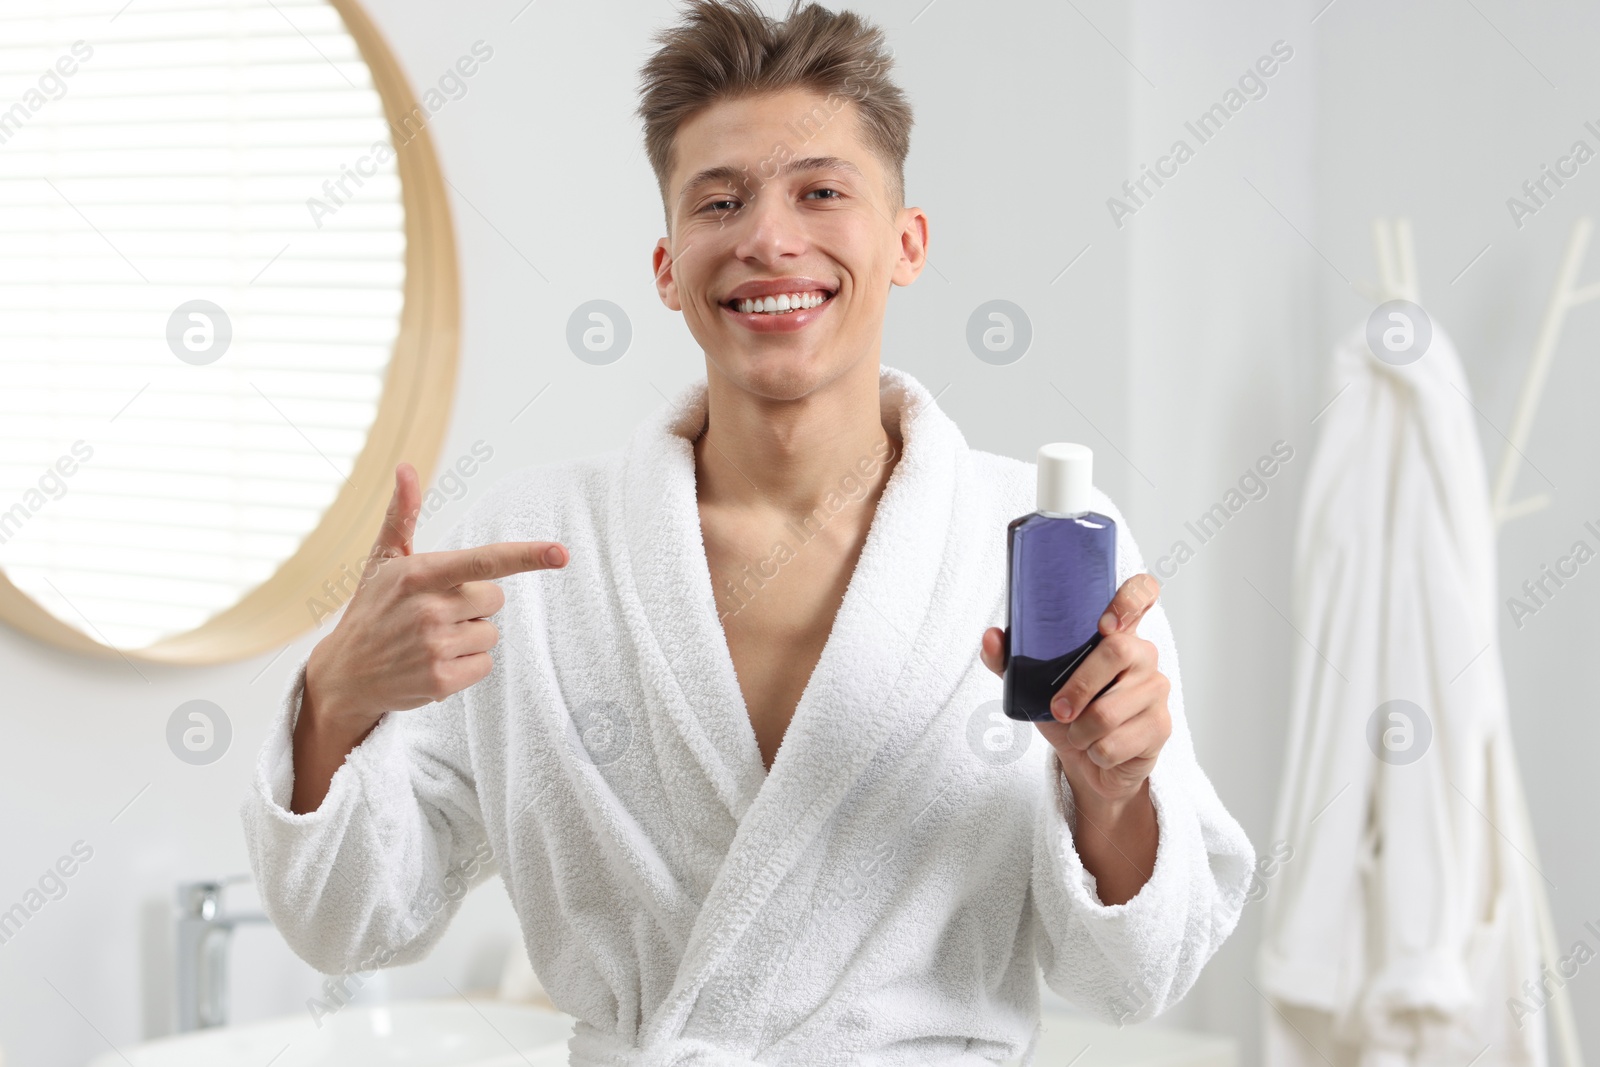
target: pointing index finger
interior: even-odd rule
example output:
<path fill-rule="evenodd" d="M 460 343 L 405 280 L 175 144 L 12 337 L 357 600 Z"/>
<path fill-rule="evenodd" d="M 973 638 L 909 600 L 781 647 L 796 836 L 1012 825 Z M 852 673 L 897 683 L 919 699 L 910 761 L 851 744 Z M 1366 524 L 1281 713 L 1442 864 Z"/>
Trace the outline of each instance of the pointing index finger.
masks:
<path fill-rule="evenodd" d="M 559 568 L 567 563 L 568 555 L 564 547 L 555 542 L 528 541 L 524 542 L 502 542 L 471 548 L 428 553 L 424 572 L 432 582 L 440 587 L 461 585 L 467 582 L 489 580 L 529 571 Z"/>

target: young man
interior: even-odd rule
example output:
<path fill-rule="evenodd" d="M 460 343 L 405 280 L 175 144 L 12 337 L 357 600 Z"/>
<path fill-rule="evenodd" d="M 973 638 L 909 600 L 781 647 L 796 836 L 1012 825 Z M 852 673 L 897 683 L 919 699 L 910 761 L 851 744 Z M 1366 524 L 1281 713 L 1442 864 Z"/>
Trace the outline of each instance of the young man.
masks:
<path fill-rule="evenodd" d="M 918 381 L 879 364 L 888 290 L 914 282 L 926 261 L 927 216 L 902 198 L 911 111 L 889 79 L 879 30 L 812 4 L 774 23 L 749 0 L 696 0 L 647 65 L 641 114 L 667 217 L 653 260 L 659 292 L 705 350 L 707 374 L 611 453 L 523 471 L 493 487 L 433 554 L 411 551 L 420 488 L 406 463 L 374 552 L 383 561 L 294 677 L 242 814 L 265 907 L 298 954 L 330 974 L 422 959 L 444 931 L 466 888 L 499 871 L 516 906 L 530 958 L 554 1003 L 579 1019 L 569 1046 L 573 1064 L 989 1063 L 1021 1054 L 1037 1030 L 1038 979 L 1106 1020 L 1145 1020 L 1181 998 L 1238 920 L 1255 855 L 1193 756 L 1169 624 L 1119 511 L 1096 489 L 1094 506 L 1119 522 L 1119 590 L 1102 624 L 1104 639 L 1060 692 L 1056 722 L 1017 725 L 1000 714 L 1007 521 L 1034 509 L 1034 466 L 972 449 Z"/>

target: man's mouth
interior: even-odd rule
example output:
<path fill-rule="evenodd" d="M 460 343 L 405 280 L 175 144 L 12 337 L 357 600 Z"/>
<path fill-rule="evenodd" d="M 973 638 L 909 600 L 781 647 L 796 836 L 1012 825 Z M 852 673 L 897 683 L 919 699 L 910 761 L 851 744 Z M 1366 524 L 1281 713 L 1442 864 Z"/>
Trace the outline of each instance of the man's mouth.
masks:
<path fill-rule="evenodd" d="M 821 306 L 833 297 L 834 293 L 825 289 L 808 291 L 760 298 L 738 299 L 724 302 L 724 306 L 738 313 L 780 316 Z"/>

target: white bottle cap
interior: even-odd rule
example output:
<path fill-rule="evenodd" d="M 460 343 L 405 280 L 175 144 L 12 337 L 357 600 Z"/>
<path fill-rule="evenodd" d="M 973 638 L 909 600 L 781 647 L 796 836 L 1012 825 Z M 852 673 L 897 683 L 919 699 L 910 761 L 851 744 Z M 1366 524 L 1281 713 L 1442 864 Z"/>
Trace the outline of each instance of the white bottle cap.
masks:
<path fill-rule="evenodd" d="M 1065 515 L 1077 514 L 1091 510 L 1092 463 L 1093 451 L 1085 445 L 1073 443 L 1051 443 L 1040 447 L 1037 458 L 1038 478 L 1037 511 Z"/>

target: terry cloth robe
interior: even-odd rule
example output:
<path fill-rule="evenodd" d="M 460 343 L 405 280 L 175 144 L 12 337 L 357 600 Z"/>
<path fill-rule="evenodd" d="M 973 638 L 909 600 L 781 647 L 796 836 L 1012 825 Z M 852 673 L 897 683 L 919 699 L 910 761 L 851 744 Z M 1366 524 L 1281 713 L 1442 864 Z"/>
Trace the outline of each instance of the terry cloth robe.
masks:
<path fill-rule="evenodd" d="M 1007 521 L 1034 510 L 1035 466 L 972 449 L 922 385 L 902 371 L 881 370 L 882 417 L 904 440 L 825 646 L 769 772 L 764 768 L 718 615 L 698 517 L 692 441 L 707 419 L 703 378 L 642 423 L 624 447 L 595 457 L 525 469 L 495 484 L 439 547 L 529 539 L 559 540 L 571 550 L 566 568 L 506 577 L 492 674 L 437 704 L 387 714 L 341 766 L 317 812 L 290 814 L 293 734 L 305 664 L 293 676 L 242 810 L 252 865 L 267 913 L 299 956 L 329 975 L 422 959 L 442 935 L 465 889 L 499 872 L 515 907 L 531 961 L 552 1002 L 578 1020 L 568 1046 L 573 1065 L 986 1064 L 1030 1053 L 1039 1015 L 1039 966 L 1052 989 L 1102 1019 L 1138 1022 L 1179 1000 L 1238 921 L 1254 861 L 1253 848 L 1195 760 L 1169 621 L 1158 602 L 1141 622 L 1171 682 L 1172 733 L 1150 777 L 1160 836 L 1152 877 L 1132 901 L 1105 907 L 1074 846 L 1070 789 L 1044 736 L 1000 713 L 1002 683 L 978 658 L 983 629 L 1004 623 Z M 1096 489 L 1093 506 L 1119 522 L 1119 583 L 1144 567 L 1118 510 Z M 840 474 L 840 506 L 880 459 L 869 454 Z M 756 563 L 769 578 L 785 557 Z M 811 528 L 838 513 L 830 500 Z"/>
<path fill-rule="evenodd" d="M 1494 528 L 1470 388 L 1450 338 L 1434 323 L 1430 348 L 1413 363 L 1392 367 L 1370 355 L 1362 327 L 1341 340 L 1329 365 L 1329 392 L 1344 389 L 1322 415 L 1301 506 L 1295 553 L 1294 625 L 1306 640 L 1295 647 L 1288 753 L 1273 838 L 1293 852 L 1269 883 L 1258 967 L 1262 991 L 1272 1004 L 1264 1010 L 1264 1062 L 1279 1067 L 1541 1066 L 1546 1056 L 1543 1016 L 1511 1007 L 1539 977 L 1534 871 L 1516 800 L 1517 780 L 1498 642 Z M 1421 713 L 1388 702 L 1410 701 Z"/>

